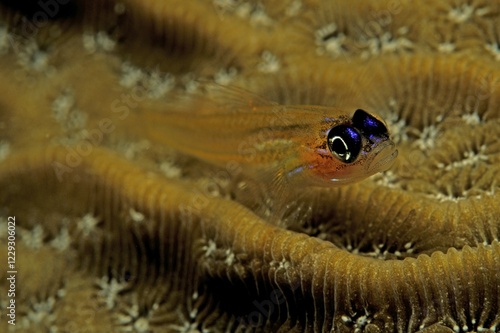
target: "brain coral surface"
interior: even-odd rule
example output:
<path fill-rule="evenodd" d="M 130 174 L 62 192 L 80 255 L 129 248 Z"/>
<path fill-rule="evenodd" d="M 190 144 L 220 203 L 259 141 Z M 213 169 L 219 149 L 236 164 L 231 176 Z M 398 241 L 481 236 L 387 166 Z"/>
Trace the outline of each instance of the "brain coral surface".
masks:
<path fill-rule="evenodd" d="M 20 2 L 3 0 L 0 6 L 0 151 L 1 332 L 182 332 L 187 333 L 244 332 L 500 332 L 500 1 L 478 0 L 346 0 L 186 0 L 55 0 Z M 284 105 L 320 105 L 352 111 L 360 107 L 383 117 L 400 152 L 392 167 L 365 180 L 338 187 L 301 187 L 280 198 L 268 191 L 265 177 L 239 172 L 238 165 L 214 164 L 182 147 L 188 144 L 226 152 L 224 139 L 215 148 L 203 133 L 238 133 L 245 125 L 238 108 L 248 109 L 256 101 L 268 101 Z M 203 91 L 212 84 L 239 88 L 232 91 L 252 99 L 245 106 L 226 97 L 220 104 L 236 108 L 226 126 L 200 122 L 196 116 L 218 111 L 206 107 Z M 167 115 L 181 111 L 196 135 L 168 129 Z M 8 253 L 11 220 L 15 225 L 15 260 Z M 271 216 L 280 203 L 285 209 L 279 223 Z M 8 316 L 10 300 L 15 299 L 15 322 Z M 15 297 L 6 291 L 15 288 Z"/>

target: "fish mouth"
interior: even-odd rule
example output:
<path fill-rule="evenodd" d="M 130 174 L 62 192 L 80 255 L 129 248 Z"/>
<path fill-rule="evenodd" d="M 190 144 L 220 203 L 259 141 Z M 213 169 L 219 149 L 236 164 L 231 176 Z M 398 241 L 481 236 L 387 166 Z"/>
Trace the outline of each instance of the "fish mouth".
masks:
<path fill-rule="evenodd" d="M 359 164 L 354 163 L 350 168 L 346 168 L 348 171 L 341 175 L 329 179 L 330 183 L 334 183 L 339 185 L 343 185 L 357 182 L 367 178 L 379 172 L 385 171 L 391 167 L 398 154 L 398 151 L 395 144 L 390 140 L 386 140 L 375 145 L 370 152 L 371 155 L 363 160 L 361 160 Z"/>
<path fill-rule="evenodd" d="M 398 155 L 398 151 L 395 145 L 391 140 L 387 140 L 377 146 L 373 152 L 373 157 L 368 163 L 368 169 L 370 173 L 375 173 L 387 170 L 391 167 L 395 159 Z"/>

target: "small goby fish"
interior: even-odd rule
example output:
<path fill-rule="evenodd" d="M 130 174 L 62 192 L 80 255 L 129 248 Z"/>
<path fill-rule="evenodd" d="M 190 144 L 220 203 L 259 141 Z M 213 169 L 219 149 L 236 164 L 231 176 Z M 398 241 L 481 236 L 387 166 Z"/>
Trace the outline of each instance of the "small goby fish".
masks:
<path fill-rule="evenodd" d="M 184 153 L 220 166 L 237 165 L 244 172 L 257 180 L 261 180 L 280 192 L 288 186 L 298 187 L 309 186 L 337 186 L 358 181 L 389 168 L 396 157 L 398 152 L 383 121 L 375 115 L 361 109 L 350 111 L 324 106 L 300 106 L 282 105 L 270 102 L 249 92 L 234 88 L 215 87 L 215 97 L 196 98 L 188 107 L 180 107 L 184 111 L 174 110 L 166 110 L 162 112 L 146 111 L 150 124 L 145 130 L 152 141 L 163 143 Z"/>

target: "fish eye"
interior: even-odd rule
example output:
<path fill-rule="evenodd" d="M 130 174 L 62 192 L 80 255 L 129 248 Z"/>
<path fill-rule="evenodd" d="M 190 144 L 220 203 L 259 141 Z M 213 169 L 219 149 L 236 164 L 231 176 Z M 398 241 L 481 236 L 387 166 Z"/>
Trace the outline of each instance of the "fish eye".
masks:
<path fill-rule="evenodd" d="M 360 130 L 362 133 L 371 139 L 374 137 L 379 137 L 388 136 L 388 132 L 387 128 L 383 122 L 379 120 L 375 117 L 367 112 L 361 109 L 357 109 L 354 114 L 352 118 L 352 122 L 353 126 Z"/>
<path fill-rule="evenodd" d="M 351 163 L 355 161 L 361 150 L 361 134 L 354 127 L 345 125 L 338 125 L 330 130 L 327 137 L 329 149 L 336 158 L 345 163 Z"/>

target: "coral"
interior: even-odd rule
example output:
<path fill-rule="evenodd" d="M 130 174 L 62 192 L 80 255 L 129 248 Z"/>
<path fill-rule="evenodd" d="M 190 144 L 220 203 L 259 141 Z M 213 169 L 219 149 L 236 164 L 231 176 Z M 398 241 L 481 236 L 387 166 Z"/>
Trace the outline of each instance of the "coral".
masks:
<path fill-rule="evenodd" d="M 406 0 L 363 1 L 289 0 L 282 1 L 182 0 L 65 1 L 49 0 L 22 4 L 3 0 L 0 9 L 0 236 L 2 264 L 7 262 L 7 220 L 16 216 L 16 326 L 9 325 L 2 314 L 1 332 L 422 332 L 500 332 L 500 146 L 499 1 L 449 0 L 411 2 Z M 163 144 L 165 138 L 150 130 L 158 118 L 188 100 L 196 102 L 207 80 L 242 87 L 281 104 L 307 104 L 371 110 L 386 120 L 400 153 L 392 168 L 361 182 L 338 188 L 307 188 L 289 205 L 285 225 L 274 225 L 262 205 L 273 206 L 258 180 L 197 159 Z M 4 310 L 10 300 L 2 291 L 0 304 Z M 2 290 L 8 275 L 3 266 L 0 275 Z"/>

